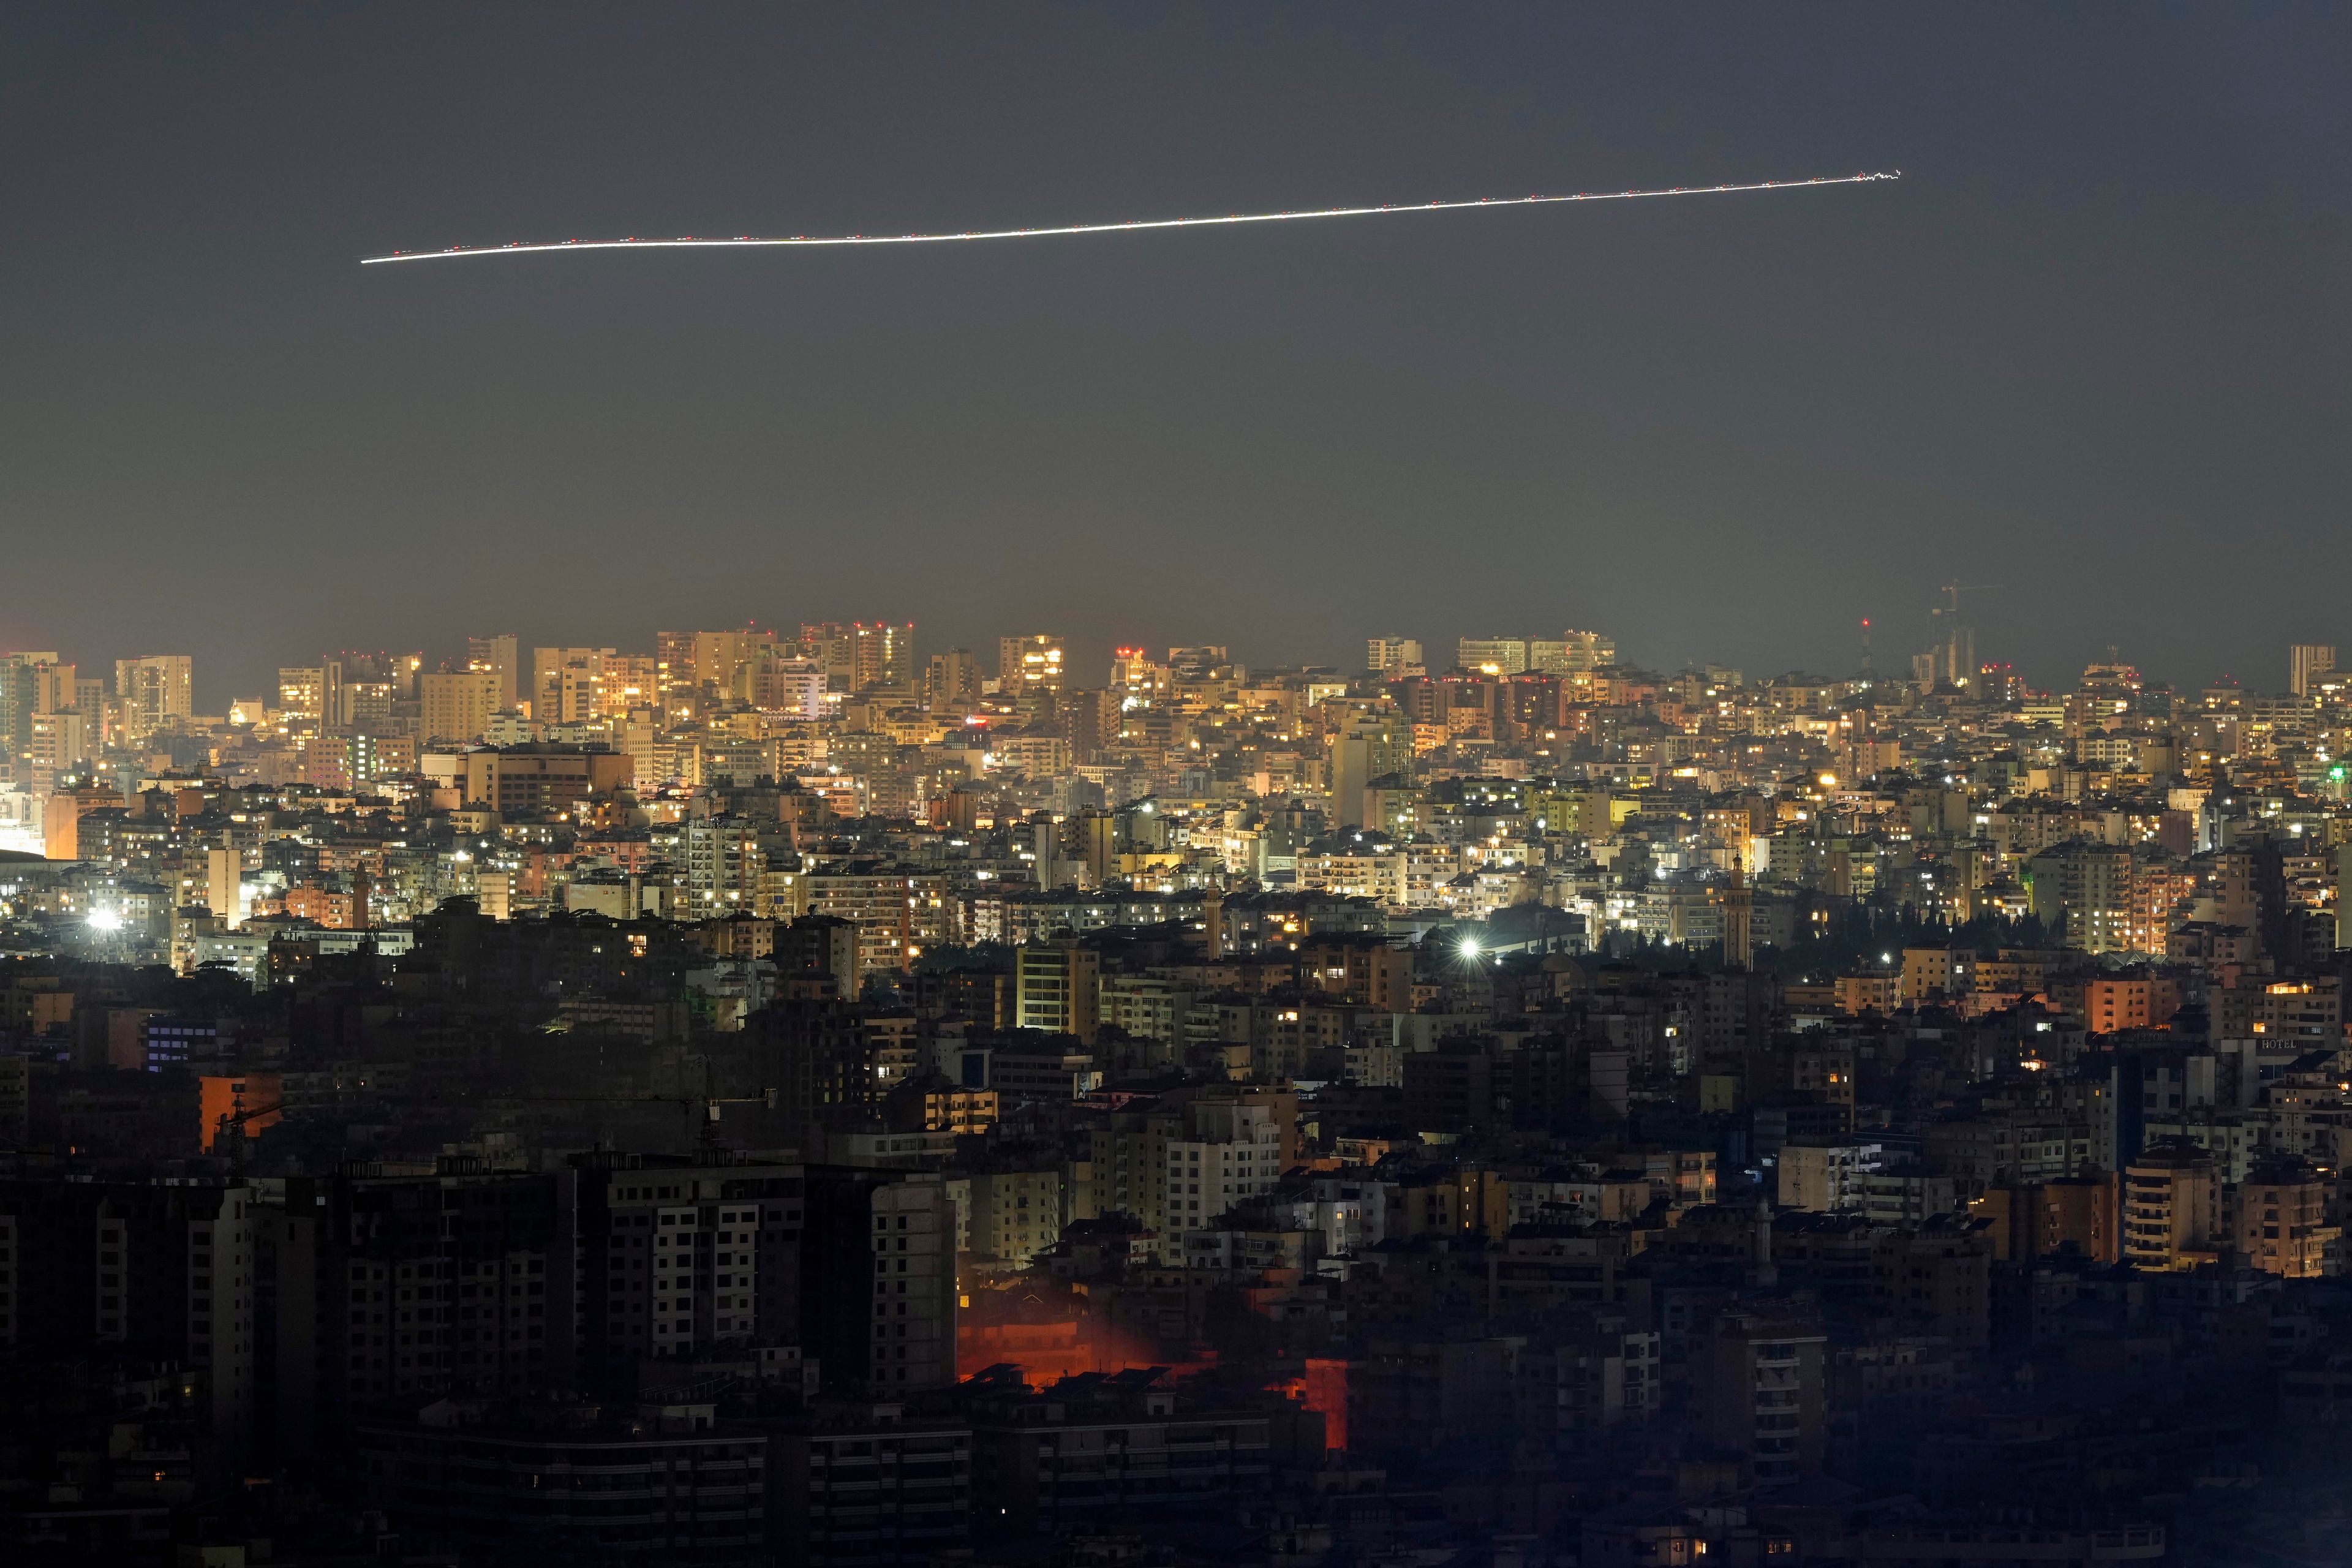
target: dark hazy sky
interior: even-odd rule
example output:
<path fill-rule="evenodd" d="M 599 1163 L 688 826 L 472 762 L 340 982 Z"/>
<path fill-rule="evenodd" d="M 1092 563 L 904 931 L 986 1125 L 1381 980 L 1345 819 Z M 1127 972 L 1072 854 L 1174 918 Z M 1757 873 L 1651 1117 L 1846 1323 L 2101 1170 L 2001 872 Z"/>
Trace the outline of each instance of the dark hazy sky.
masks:
<path fill-rule="evenodd" d="M 2352 16 L 2342 7 L 1495 6 L 15 5 L 0 12 L 0 639 L 77 657 L 191 651 L 207 706 L 328 647 L 461 647 L 469 630 L 647 648 L 656 627 L 911 617 L 927 649 L 1033 628 L 1072 636 L 1088 667 L 1115 641 L 1225 641 L 1256 662 L 1356 659 L 1363 636 L 1611 630 L 1632 658 L 1845 673 L 1868 614 L 1885 668 L 1912 650 L 1939 582 L 1981 582 L 1979 647 L 2055 681 L 2111 642 L 2162 678 L 2283 684 L 2288 640 L 2352 640 L 2346 524 Z M 361 269 L 357 257 L 392 247 L 616 234 L 899 231 L 1802 175 L 1893 166 L 1899 186 L 906 251 L 608 254 Z"/>

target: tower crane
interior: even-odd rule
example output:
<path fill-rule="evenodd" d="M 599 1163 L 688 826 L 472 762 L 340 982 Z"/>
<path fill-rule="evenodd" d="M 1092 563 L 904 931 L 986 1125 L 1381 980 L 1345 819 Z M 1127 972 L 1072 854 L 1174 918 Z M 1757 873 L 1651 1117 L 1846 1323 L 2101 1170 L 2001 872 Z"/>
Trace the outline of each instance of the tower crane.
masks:
<path fill-rule="evenodd" d="M 2004 585 L 1999 584 L 1952 583 L 1941 585 L 1939 591 L 1946 595 L 1947 603 L 1941 609 L 1944 614 L 1957 616 L 1960 610 L 1959 595 L 1971 592 L 2000 591 Z"/>
<path fill-rule="evenodd" d="M 216 1119 L 214 1144 L 216 1148 L 226 1144 L 225 1152 L 232 1183 L 244 1176 L 247 1139 L 245 1129 L 247 1122 L 283 1111 L 284 1103 L 282 1100 L 268 1104 L 241 1110 L 225 1112 Z"/>

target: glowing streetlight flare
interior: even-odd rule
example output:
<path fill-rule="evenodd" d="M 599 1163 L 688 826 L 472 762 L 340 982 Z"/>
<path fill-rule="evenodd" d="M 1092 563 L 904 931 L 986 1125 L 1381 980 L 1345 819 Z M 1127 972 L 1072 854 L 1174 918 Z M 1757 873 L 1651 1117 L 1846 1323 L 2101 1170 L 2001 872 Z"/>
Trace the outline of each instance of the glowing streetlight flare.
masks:
<path fill-rule="evenodd" d="M 395 252 L 362 258 L 362 265 L 446 258 L 613 249 L 799 247 L 913 245 L 988 240 L 1021 239 L 1461 210 L 1793 190 L 1895 181 L 1901 177 L 1899 170 L 1837 176 L 1611 192 L 1465 199 L 1302 210 L 971 231 L 877 235 L 646 238 L 535 242 Z"/>

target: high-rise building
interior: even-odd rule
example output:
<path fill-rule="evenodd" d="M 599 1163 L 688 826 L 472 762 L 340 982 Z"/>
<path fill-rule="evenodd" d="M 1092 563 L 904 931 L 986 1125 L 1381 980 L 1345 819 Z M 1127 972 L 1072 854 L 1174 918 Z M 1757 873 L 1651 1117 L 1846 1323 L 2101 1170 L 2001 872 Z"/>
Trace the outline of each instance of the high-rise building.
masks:
<path fill-rule="evenodd" d="M 617 657 L 614 648 L 541 647 L 534 649 L 530 697 L 532 719 L 543 723 L 583 723 L 604 717 L 607 663 Z"/>
<path fill-rule="evenodd" d="M 2316 694 L 2322 679 L 2334 673 L 2337 667 L 2335 645 L 2296 644 L 2290 647 L 2290 691 L 2298 698 L 2306 698 Z"/>
<path fill-rule="evenodd" d="M 1378 637 L 1368 639 L 1366 669 L 1384 676 L 1402 674 L 1425 665 L 1422 642 L 1415 639 L 1392 637 Z"/>
<path fill-rule="evenodd" d="M 914 627 L 912 624 L 861 623 L 851 626 L 850 691 L 859 692 L 879 685 L 900 686 L 910 684 L 913 678 L 913 646 Z"/>
<path fill-rule="evenodd" d="M 657 660 L 650 656 L 619 654 L 607 649 L 603 661 L 603 679 L 599 695 L 599 718 L 615 718 L 653 702 L 658 691 Z"/>
<path fill-rule="evenodd" d="M 1058 692 L 1063 686 L 1066 648 L 1064 639 L 1045 633 L 1000 638 L 998 681 L 1001 693 L 1016 694 L 1040 689 Z"/>
<path fill-rule="evenodd" d="M 803 1253 L 801 1342 L 822 1357 L 821 1372 L 826 1390 L 893 1398 L 949 1386 L 956 1380 L 956 1206 L 939 1174 L 811 1166 L 805 1176 L 806 1227 Z"/>
<path fill-rule="evenodd" d="M 2290 1279 L 2315 1279 L 2332 1272 L 2342 1227 L 2328 1221 L 2329 1178 L 2301 1159 L 2288 1154 L 2271 1154 L 2254 1163 L 2234 1193 L 2236 1245 L 2255 1269 Z"/>
<path fill-rule="evenodd" d="M 421 677 L 421 721 L 424 739 L 437 742 L 470 742 L 479 741 L 488 732 L 493 714 L 502 710 L 500 676 L 495 669 L 471 669 L 461 672 L 434 672 Z"/>
<path fill-rule="evenodd" d="M 79 710 L 81 687 L 77 665 L 52 660 L 35 667 L 34 712 L 59 712 Z"/>
<path fill-rule="evenodd" d="M 1862 1208 L 1865 1202 L 1865 1181 L 1882 1166 L 1882 1146 L 1875 1142 L 1857 1142 L 1849 1137 L 1821 1135 L 1790 1140 L 1780 1151 L 1777 1171 L 1777 1202 L 1784 1208 L 1823 1213 Z"/>
<path fill-rule="evenodd" d="M 834 691 L 864 691 L 870 687 L 906 687 L 915 681 L 915 624 L 883 621 L 812 621 L 800 626 L 800 642 L 823 668 Z"/>
<path fill-rule="evenodd" d="M 828 621 L 824 623 L 803 623 L 799 628 L 799 645 L 824 673 L 830 689 L 844 692 L 854 691 L 857 657 L 856 641 L 850 625 Z"/>
<path fill-rule="evenodd" d="M 1787 1485 L 1820 1469 L 1826 1436 L 1825 1331 L 1808 1309 L 1768 1298 L 1726 1310 L 1704 1336 L 1694 1336 L 1691 1353 L 1695 1421 L 1704 1439 L 1748 1458 L 1759 1488 Z"/>
<path fill-rule="evenodd" d="M 467 672 L 489 672 L 496 677 L 494 710 L 515 710 L 520 701 L 519 638 L 511 633 L 468 639 Z"/>
<path fill-rule="evenodd" d="M 683 825 L 681 841 L 686 861 L 687 901 L 690 918 L 715 918 L 751 909 L 757 900 L 766 863 L 756 823 L 742 818 L 725 816 L 693 819 Z"/>
<path fill-rule="evenodd" d="M 2221 1204 L 2221 1184 L 2212 1155 L 2185 1139 L 2164 1139 L 2153 1142 L 2127 1163 L 2123 1173 L 2120 1234 L 2122 1260 L 2147 1270 L 2175 1270 L 2215 1260 L 2225 1241 Z"/>
<path fill-rule="evenodd" d="M 14 652 L 0 655 L 0 765 L 14 774 L 24 765 L 29 745 L 33 715 L 42 710 L 40 672 L 58 664 L 54 652 Z"/>
<path fill-rule="evenodd" d="M 1016 954 L 1016 1026 L 1074 1036 L 1083 1043 L 1091 1044 L 1098 1033 L 1099 1005 L 1098 955 L 1070 938 L 1024 943 Z"/>
<path fill-rule="evenodd" d="M 1475 673 L 1510 675 L 1524 673 L 1528 668 L 1528 643 L 1523 638 L 1492 637 L 1485 638 L 1466 637 L 1458 640 L 1456 663 L 1461 668 Z"/>
<path fill-rule="evenodd" d="M 321 721 L 325 716 L 329 672 L 322 667 L 281 667 L 278 671 L 278 707 L 287 719 Z"/>
<path fill-rule="evenodd" d="M 1158 1237 L 1170 1256 L 1181 1256 L 1181 1234 L 1211 1226 L 1229 1208 L 1274 1186 L 1299 1157 L 1296 1091 L 1286 1087 L 1216 1085 L 1164 1095 L 1150 1110 L 1116 1114 L 1095 1127 L 1089 1148 L 1097 1208 L 1134 1215 Z"/>
<path fill-rule="evenodd" d="M 362 1407 L 394 1400 L 450 1394 L 524 1394 L 562 1384 L 568 1376 L 573 1308 L 571 1259 L 560 1231 L 556 1176 L 450 1171 L 434 1176 L 352 1174 L 289 1181 L 284 1222 L 289 1228 L 278 1249 L 281 1292 L 289 1279 L 317 1292 L 311 1347 L 320 1433 L 338 1431 Z M 294 1347 L 280 1343 L 281 1363 Z"/>
<path fill-rule="evenodd" d="M 466 805 L 488 806 L 509 816 L 532 812 L 560 812 L 590 796 L 607 795 L 634 782 L 634 763 L 627 753 L 584 750 L 569 746 L 533 743 L 498 749 L 480 749 L 465 753 L 459 781 Z"/>
<path fill-rule="evenodd" d="M 97 748 L 94 725 L 74 708 L 38 713 L 32 716 L 26 756 L 29 768 L 29 776 L 37 789 L 53 788 L 56 778 L 91 759 Z"/>
<path fill-rule="evenodd" d="M 1562 673 L 1582 673 L 1600 669 L 1617 663 L 1618 652 L 1613 639 L 1596 632 L 1571 629 L 1563 632 L 1561 640 L 1565 651 Z"/>
<path fill-rule="evenodd" d="M 834 1279 L 804 1277 L 800 1256 L 805 1200 L 798 1167 L 733 1164 L 721 1166 L 608 1154 L 585 1156 L 565 1177 L 565 1212 L 573 1218 L 581 1295 L 577 1329 L 577 1379 L 589 1389 L 625 1385 L 641 1358 L 706 1353 L 719 1344 L 783 1346 L 803 1344 L 803 1292 L 834 1286 Z"/>
<path fill-rule="evenodd" d="M 1152 660 L 1145 648 L 1139 647 L 1115 648 L 1109 687 L 1122 701 L 1130 700 L 1147 702 L 1165 692 L 1171 684 L 1172 673 L 1170 666 Z"/>
<path fill-rule="evenodd" d="M 424 661 L 421 654 L 394 655 L 382 650 L 343 650 L 326 662 L 332 673 L 331 695 L 324 708 L 324 721 L 331 726 L 382 726 L 389 715 L 392 702 L 416 698 L 415 683 Z"/>
<path fill-rule="evenodd" d="M 715 688 L 719 693 L 733 693 L 737 690 L 739 670 L 761 658 L 784 652 L 774 635 L 748 628 L 739 631 L 692 633 L 692 684 Z"/>
<path fill-rule="evenodd" d="M 1066 689 L 1055 701 L 1055 721 L 1075 763 L 1095 763 L 1104 748 L 1115 742 L 1120 734 L 1125 698 L 1117 689 Z"/>
<path fill-rule="evenodd" d="M 1970 1215 L 1992 1222 L 1989 1233 L 1998 1261 L 2030 1260 L 2073 1250 L 2097 1263 L 2115 1263 L 2119 1256 L 2116 1230 L 2118 1208 L 2116 1176 L 2093 1167 L 2080 1174 L 2032 1182 L 2012 1180 L 1988 1188 L 1983 1194 L 1969 1203 Z"/>
<path fill-rule="evenodd" d="M 695 642 L 697 634 L 668 631 L 656 633 L 656 687 L 665 703 L 675 694 L 693 689 L 698 680 L 695 667 Z"/>
<path fill-rule="evenodd" d="M 192 660 L 189 656 L 157 655 L 116 661 L 116 691 L 123 705 L 125 742 L 136 746 L 152 735 L 185 723 L 192 717 Z"/>
<path fill-rule="evenodd" d="M 2166 950 L 2168 922 L 2177 902 L 2197 891 L 2197 875 L 2151 847 L 2111 845 L 2070 841 L 2035 854 L 2024 861 L 2023 879 L 2033 912 L 2056 930 L 2063 920 L 2067 942 L 2090 953 L 2127 952 L 2162 954 Z M 2222 878 L 2223 920 L 2252 929 L 2254 922 L 2247 858 L 2225 858 L 2216 867 Z"/>
<path fill-rule="evenodd" d="M 1237 676 L 1239 671 L 1231 659 L 1229 647 L 1222 644 L 1170 647 L 1168 661 L 1173 679 L 1189 683 L 1205 682 L 1224 676 Z"/>
<path fill-rule="evenodd" d="M 1972 690 L 1979 676 L 1980 665 L 1977 656 L 1973 627 L 1964 619 L 1960 595 L 1974 589 L 1965 584 L 1947 584 L 1942 590 L 1946 602 L 1931 610 L 1931 645 L 1926 655 L 1914 661 L 1915 676 L 1923 685 L 1946 687 L 1961 691 Z"/>
<path fill-rule="evenodd" d="M 256 1231 L 261 1210 L 253 1190 L 238 1181 L 207 1183 L 184 1177 L 164 1182 L 59 1182 L 26 1178 L 0 1183 L 0 1267 L 13 1275 L 16 1289 L 0 1291 L 0 1343 L 25 1363 L 86 1357 L 95 1347 L 127 1360 L 184 1366 L 204 1390 L 202 1441 L 209 1447 L 215 1475 L 241 1475 L 254 1424 L 256 1395 Z"/>
<path fill-rule="evenodd" d="M 389 1411 L 372 1415 L 354 1434 L 365 1500 L 433 1538 L 492 1554 L 504 1553 L 517 1538 L 561 1540 L 569 1560 L 742 1563 L 770 1561 L 768 1512 L 775 1495 L 765 1482 L 763 1431 L 730 1423 L 550 1422 L 506 1405 L 444 1405 L 449 1419 L 401 1419 Z M 870 1555 L 871 1535 L 862 1535 L 863 1563 L 890 1562 Z M 788 1560 L 830 1568 L 834 1559 L 795 1556 Z M 870 1503 L 873 1489 L 839 1489 Z M 940 1537 L 927 1533 L 916 1538 L 928 1547 Z"/>
<path fill-rule="evenodd" d="M 812 873 L 802 879 L 809 910 L 847 921 L 856 927 L 860 976 L 877 970 L 900 968 L 907 963 L 910 947 L 919 949 L 930 928 L 929 903 L 935 893 L 939 879 L 919 873 L 854 863 L 843 869 Z"/>
<path fill-rule="evenodd" d="M 215 847 L 205 850 L 206 903 L 211 913 L 233 930 L 243 923 L 247 910 L 243 887 L 243 851 L 234 847 Z"/>
<path fill-rule="evenodd" d="M 2352 845 L 2338 845 L 2333 854 L 2336 889 L 2336 933 L 2335 944 L 2338 950 L 2352 948 Z"/>
<path fill-rule="evenodd" d="M 822 718 L 825 714 L 828 678 L 819 661 L 811 658 L 769 656 L 746 668 L 748 697 L 752 705 L 766 711 L 808 720 Z"/>
<path fill-rule="evenodd" d="M 1615 662 L 1616 649 L 1613 641 L 1601 634 L 1570 629 L 1557 638 L 1533 638 L 1528 641 L 1528 668 L 1534 672 L 1556 675 L 1567 675 L 1594 671 Z"/>
<path fill-rule="evenodd" d="M 1365 792 L 1375 779 L 1409 771 L 1413 757 L 1412 727 L 1401 714 L 1391 712 L 1350 714 L 1330 739 L 1331 819 L 1336 826 L 1357 827 L 1365 826 Z"/>
<path fill-rule="evenodd" d="M 929 657 L 925 685 L 925 701 L 935 710 L 958 708 L 975 702 L 982 694 L 980 670 L 975 655 L 970 649 L 955 648 Z"/>
<path fill-rule="evenodd" d="M 972 1436 L 968 1421 L 908 1412 L 896 1401 L 819 1402 L 775 1431 L 770 1446 L 769 1499 L 780 1561 L 818 1568 L 866 1568 L 869 1564 L 965 1560 L 971 1533 Z"/>

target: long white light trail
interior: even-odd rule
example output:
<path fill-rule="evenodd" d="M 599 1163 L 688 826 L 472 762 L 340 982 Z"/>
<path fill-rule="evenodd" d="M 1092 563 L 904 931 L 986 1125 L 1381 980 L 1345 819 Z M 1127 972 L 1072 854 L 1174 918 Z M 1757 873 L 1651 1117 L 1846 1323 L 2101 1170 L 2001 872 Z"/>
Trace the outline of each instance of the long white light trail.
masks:
<path fill-rule="evenodd" d="M 1125 221 L 1043 227 L 894 235 L 877 235 L 646 238 L 516 242 L 499 246 L 452 247 L 436 250 L 404 251 L 362 258 L 362 265 L 446 258 L 609 249 L 789 247 L 903 245 L 1047 237 L 1486 208 L 1804 189 L 1898 180 L 1899 170 L 1829 177 L 1609 192 L 1454 200 L 1277 212 Z"/>

